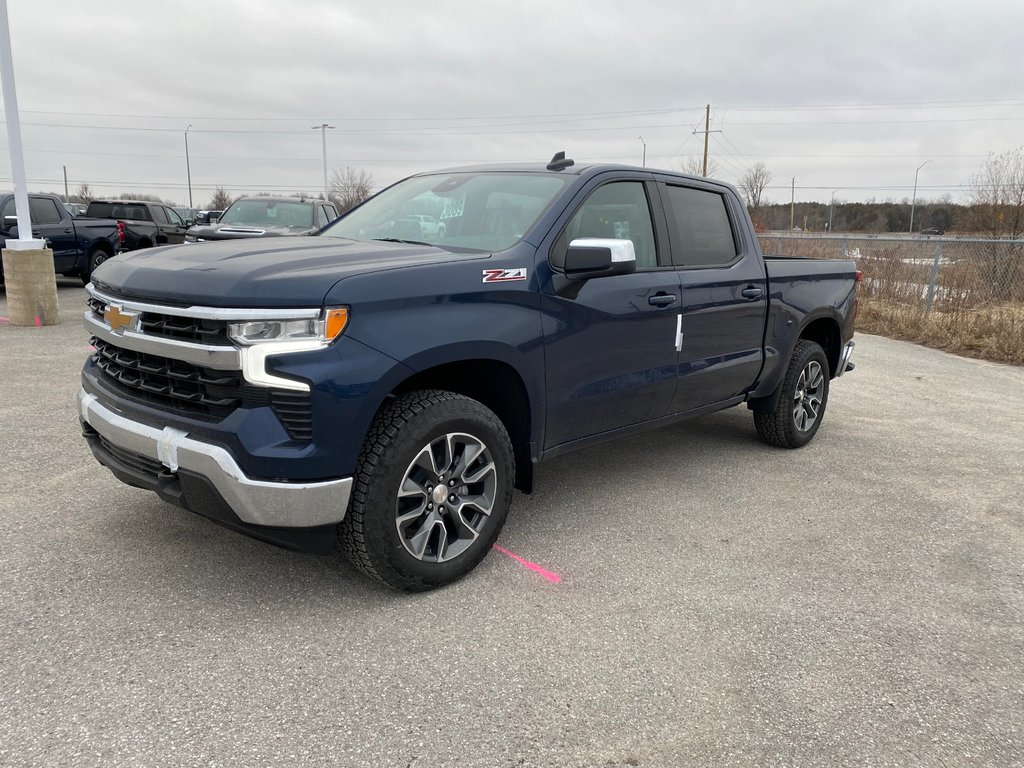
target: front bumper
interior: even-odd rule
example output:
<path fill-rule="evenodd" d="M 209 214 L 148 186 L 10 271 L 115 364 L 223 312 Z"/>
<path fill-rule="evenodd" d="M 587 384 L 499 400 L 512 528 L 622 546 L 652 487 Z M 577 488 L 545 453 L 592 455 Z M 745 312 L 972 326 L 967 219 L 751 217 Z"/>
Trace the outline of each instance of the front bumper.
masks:
<path fill-rule="evenodd" d="M 156 491 L 164 498 L 231 525 L 233 521 L 218 514 L 207 514 L 198 501 L 204 495 L 196 491 L 190 495 L 187 489 L 205 485 L 227 506 L 242 528 L 258 536 L 249 526 L 276 528 L 311 528 L 337 524 L 345 516 L 352 485 L 351 477 L 319 482 L 276 482 L 249 479 L 226 449 L 190 438 L 187 432 L 169 427 L 159 429 L 121 416 L 99 402 L 96 396 L 82 389 L 79 393 L 80 416 L 94 455 L 123 481 Z"/>

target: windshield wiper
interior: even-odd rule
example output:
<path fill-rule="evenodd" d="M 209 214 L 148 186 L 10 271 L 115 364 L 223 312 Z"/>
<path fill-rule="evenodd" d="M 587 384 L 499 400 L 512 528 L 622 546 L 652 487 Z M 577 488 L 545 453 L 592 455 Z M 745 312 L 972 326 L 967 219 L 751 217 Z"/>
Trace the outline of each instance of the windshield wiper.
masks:
<path fill-rule="evenodd" d="M 373 238 L 377 241 L 390 242 L 413 245 L 419 245 L 433 247 L 438 247 L 431 243 L 422 241 L 393 238 L 387 237 L 389 238 Z"/>

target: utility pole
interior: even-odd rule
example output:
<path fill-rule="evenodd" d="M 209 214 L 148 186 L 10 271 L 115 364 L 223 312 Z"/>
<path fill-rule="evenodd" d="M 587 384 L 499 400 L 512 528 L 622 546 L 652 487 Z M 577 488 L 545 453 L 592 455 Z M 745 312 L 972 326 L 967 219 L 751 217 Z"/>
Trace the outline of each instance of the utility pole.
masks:
<path fill-rule="evenodd" d="M 646 143 L 643 137 L 639 136 L 639 140 L 643 143 L 642 163 L 642 167 L 646 167 Z"/>
<path fill-rule="evenodd" d="M 323 170 L 323 176 L 324 198 L 329 199 L 329 191 L 327 167 L 326 138 L 326 129 L 335 129 L 335 126 L 328 125 L 327 123 L 323 123 L 318 126 L 313 126 L 312 129 L 315 130 L 320 129 L 322 136 Z"/>
<path fill-rule="evenodd" d="M 835 192 L 839 191 L 843 188 L 837 188 L 832 191 L 829 209 L 829 224 L 828 228 L 830 235 L 833 230 L 833 220 L 834 202 Z"/>
<path fill-rule="evenodd" d="M 908 234 L 913 234 L 913 223 L 916 200 L 916 193 L 919 171 L 927 164 L 931 162 L 931 160 L 927 160 L 919 166 L 915 172 L 915 178 L 910 216 L 910 222 L 908 232 Z"/>
<path fill-rule="evenodd" d="M 702 170 L 702 175 L 707 178 L 708 156 L 708 138 L 710 133 L 721 133 L 721 130 L 710 130 L 710 105 L 706 105 L 705 127 L 704 131 L 692 131 L 693 136 L 699 133 L 704 133 L 704 146 Z"/>
<path fill-rule="evenodd" d="M 64 202 L 68 203 L 69 201 L 68 180 L 66 166 L 67 165 L 63 166 L 64 183 L 65 191 Z"/>
<path fill-rule="evenodd" d="M 790 230 L 792 231 L 794 227 L 795 219 L 794 220 L 795 212 L 795 178 L 793 176 L 791 186 L 791 217 Z"/>
<path fill-rule="evenodd" d="M 193 207 L 192 189 L 191 185 L 190 166 L 188 142 L 188 131 L 192 126 L 190 123 L 186 128 L 184 134 L 185 151 L 189 199 L 189 208 Z"/>

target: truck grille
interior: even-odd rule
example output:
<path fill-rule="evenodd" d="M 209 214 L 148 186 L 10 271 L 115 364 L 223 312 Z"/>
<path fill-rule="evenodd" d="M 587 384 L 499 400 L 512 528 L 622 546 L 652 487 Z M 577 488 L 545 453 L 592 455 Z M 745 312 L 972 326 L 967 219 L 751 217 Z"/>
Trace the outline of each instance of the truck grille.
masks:
<path fill-rule="evenodd" d="M 105 380 L 121 391 L 145 402 L 175 410 L 188 415 L 220 420 L 242 406 L 271 408 L 292 439 L 305 441 L 313 438 L 310 393 L 264 388 L 247 384 L 239 371 L 221 371 L 205 368 L 178 360 L 123 349 L 95 337 L 91 341 L 96 350 L 92 358 Z"/>
<path fill-rule="evenodd" d="M 195 318 L 151 312 L 143 312 L 140 319 L 140 330 L 146 334 L 181 341 L 213 345 L 231 345 L 227 333 L 227 321 Z M 91 295 L 88 300 L 88 304 L 94 316 L 101 320 L 108 303 Z"/>

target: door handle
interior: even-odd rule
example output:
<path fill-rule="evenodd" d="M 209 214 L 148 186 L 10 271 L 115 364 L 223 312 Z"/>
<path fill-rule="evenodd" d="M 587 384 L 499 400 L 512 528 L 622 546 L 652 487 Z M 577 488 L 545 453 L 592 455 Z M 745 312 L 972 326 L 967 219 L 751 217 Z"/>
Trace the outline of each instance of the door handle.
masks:
<path fill-rule="evenodd" d="M 656 307 L 664 307 L 669 306 L 678 301 L 678 296 L 673 294 L 659 293 L 648 298 L 649 304 Z"/>
<path fill-rule="evenodd" d="M 74 231 L 70 228 L 66 228 L 62 231 L 66 234 L 70 234 Z"/>
<path fill-rule="evenodd" d="M 755 286 L 748 286 L 741 291 L 742 296 L 747 299 L 753 300 L 761 297 L 763 293 L 762 288 Z"/>

